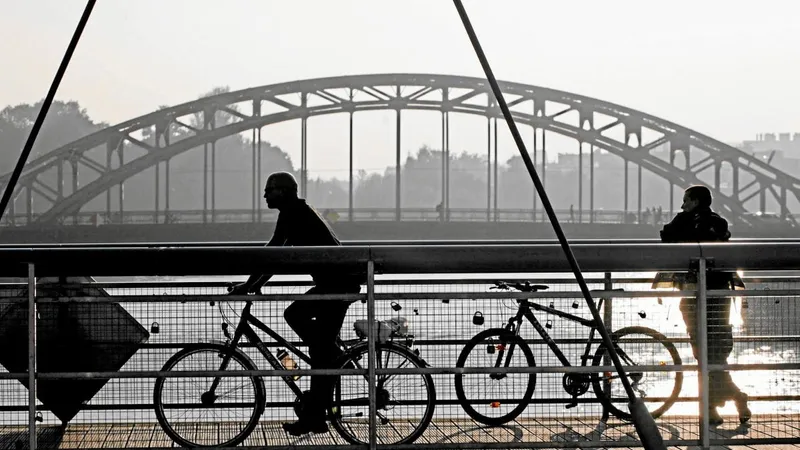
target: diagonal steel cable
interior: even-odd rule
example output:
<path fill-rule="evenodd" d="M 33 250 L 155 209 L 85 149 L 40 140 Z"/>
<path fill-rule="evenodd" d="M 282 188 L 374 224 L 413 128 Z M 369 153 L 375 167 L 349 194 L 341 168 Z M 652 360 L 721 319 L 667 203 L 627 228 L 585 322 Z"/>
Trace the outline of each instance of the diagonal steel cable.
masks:
<path fill-rule="evenodd" d="M 543 185 L 538 175 L 499 86 L 486 56 L 461 0 L 454 0 L 454 4 L 482 67 L 522 158 L 530 175 L 559 242 L 574 274 L 577 282 L 584 297 L 614 366 L 618 374 L 629 399 L 636 428 L 641 440 L 647 448 L 665 448 L 659 432 L 651 415 L 643 417 L 634 411 L 638 399 L 627 377 L 611 338 L 604 324 L 567 239 L 559 223 Z M 648 439 L 654 439 L 649 442 L 656 445 L 648 445 Z"/>
<path fill-rule="evenodd" d="M 61 82 L 90 16 L 96 2 L 96 0 L 88 0 L 87 4 L 70 41 L 51 85 L 24 146 L 16 165 L 3 194 L 2 200 L 0 200 L 0 222 L 4 214 L 11 199 L 14 190 L 40 131 Z"/>

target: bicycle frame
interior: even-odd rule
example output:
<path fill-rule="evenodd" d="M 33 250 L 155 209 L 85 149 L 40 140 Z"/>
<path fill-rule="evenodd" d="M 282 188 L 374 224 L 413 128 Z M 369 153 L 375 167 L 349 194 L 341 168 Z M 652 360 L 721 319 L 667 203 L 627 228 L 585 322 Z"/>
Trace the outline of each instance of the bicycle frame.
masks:
<path fill-rule="evenodd" d="M 240 321 L 228 346 L 229 352 L 224 357 L 219 370 L 224 371 L 229 363 L 233 353 L 237 350 L 238 345 L 243 335 L 247 338 L 248 342 L 252 343 L 275 370 L 285 370 L 285 368 L 260 337 L 253 328 L 253 325 L 267 334 L 279 344 L 283 345 L 292 353 L 299 357 L 311 367 L 311 361 L 310 357 L 285 339 L 251 314 L 252 301 L 247 301 L 241 315 Z M 283 376 L 281 377 L 290 389 L 298 396 L 302 396 L 302 391 L 295 382 L 292 376 Z M 209 392 L 214 392 L 219 383 L 220 377 L 215 377 Z M 341 345 L 341 341 L 337 338 L 337 342 Z"/>
<path fill-rule="evenodd" d="M 550 307 L 545 306 L 522 298 L 517 314 L 510 319 L 506 329 L 511 328 L 513 323 L 517 323 L 514 331 L 515 335 L 519 336 L 523 317 L 527 319 L 559 360 L 563 366 L 568 367 L 573 366 L 533 313 L 531 310 L 542 311 L 579 324 L 590 328 L 589 338 L 586 344 L 585 351 L 581 358 L 581 366 L 586 366 L 590 356 L 591 345 L 594 338 L 594 334 L 597 330 L 597 325 L 595 321 L 591 319 L 585 319 L 563 311 Z M 506 366 L 509 362 L 513 349 L 513 345 L 509 351 L 509 357 L 506 361 Z M 602 308 L 604 298 L 598 301 L 598 309 Z"/>

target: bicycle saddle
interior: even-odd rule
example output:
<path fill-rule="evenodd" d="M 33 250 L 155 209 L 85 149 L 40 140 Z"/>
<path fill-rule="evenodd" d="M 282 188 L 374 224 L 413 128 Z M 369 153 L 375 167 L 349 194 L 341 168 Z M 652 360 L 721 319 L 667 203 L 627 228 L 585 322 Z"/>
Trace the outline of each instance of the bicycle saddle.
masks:
<path fill-rule="evenodd" d="M 497 281 L 493 289 L 507 290 L 513 288 L 519 291 L 524 292 L 534 292 L 549 289 L 549 286 L 545 285 L 535 284 L 530 284 L 529 280 L 522 283 L 509 283 L 501 281 Z"/>

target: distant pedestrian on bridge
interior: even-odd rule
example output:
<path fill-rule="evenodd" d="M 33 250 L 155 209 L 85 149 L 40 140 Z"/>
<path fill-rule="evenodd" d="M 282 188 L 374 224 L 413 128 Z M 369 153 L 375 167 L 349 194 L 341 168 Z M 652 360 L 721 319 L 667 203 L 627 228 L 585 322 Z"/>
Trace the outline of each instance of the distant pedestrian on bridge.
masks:
<path fill-rule="evenodd" d="M 298 198 L 298 185 L 293 175 L 286 172 L 275 172 L 268 177 L 264 191 L 264 197 L 269 208 L 279 210 L 278 220 L 272 237 L 267 246 L 339 246 L 340 242 L 331 228 L 315 209 L 308 205 L 304 199 Z M 337 347 L 335 340 L 339 333 L 351 302 L 335 300 L 294 301 L 283 313 L 286 321 L 308 347 L 313 369 L 331 369 L 343 352 Z M 295 423 L 283 423 L 284 430 L 295 437 L 311 432 L 318 433 L 327 432 L 326 413 L 330 406 L 331 390 L 336 377 L 326 376 L 312 376 L 308 406 Z M 361 288 L 362 274 L 339 273 L 336 269 L 312 274 L 315 284 L 306 294 L 358 294 Z M 246 282 L 236 285 L 230 293 L 240 295 L 260 292 L 260 288 L 271 278 L 272 274 L 253 274 Z"/>
<path fill-rule="evenodd" d="M 660 233 L 663 242 L 687 242 L 728 241 L 731 235 L 726 220 L 711 210 L 712 197 L 709 189 L 704 186 L 691 186 L 685 190 L 680 213 L 669 223 L 664 226 Z M 732 329 L 729 323 L 731 304 L 731 297 L 707 298 L 708 364 L 726 364 L 733 347 L 733 338 Z M 739 389 L 727 371 L 711 371 L 709 375 L 709 420 L 712 425 L 719 425 L 724 421 L 715 408 L 722 406 L 729 400 L 733 400 L 736 405 L 741 423 L 747 422 L 752 415 L 748 405 L 748 396 Z M 699 350 L 697 342 L 697 333 L 696 298 L 682 298 L 680 307 L 687 329 L 695 358 L 699 360 Z M 735 281 L 741 282 L 734 273 L 715 272 L 709 271 L 707 279 L 707 289 L 733 289 Z M 693 290 L 688 284 L 696 283 L 696 277 L 690 273 L 689 277 L 675 277 L 679 289 Z"/>

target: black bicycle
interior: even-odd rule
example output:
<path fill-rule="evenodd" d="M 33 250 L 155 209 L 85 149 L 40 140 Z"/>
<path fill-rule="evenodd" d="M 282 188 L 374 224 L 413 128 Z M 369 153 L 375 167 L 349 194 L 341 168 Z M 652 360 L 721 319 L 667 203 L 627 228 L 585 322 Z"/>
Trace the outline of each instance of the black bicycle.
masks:
<path fill-rule="evenodd" d="M 563 366 L 568 367 L 572 364 L 547 332 L 545 328 L 535 316 L 533 310 L 548 313 L 590 328 L 589 337 L 581 359 L 581 366 L 586 366 L 590 359 L 593 366 L 611 366 L 609 354 L 599 337 L 595 339 L 597 325 L 594 320 L 586 319 L 525 299 L 518 299 L 519 307 L 515 316 L 511 317 L 505 327 L 485 330 L 473 337 L 462 350 L 456 364 L 458 368 L 471 367 L 535 367 L 535 361 L 529 344 L 519 336 L 523 317 L 529 321 Z M 626 367 L 626 373 L 636 393 L 644 399 L 653 417 L 658 417 L 668 410 L 678 397 L 682 386 L 683 374 L 678 371 L 639 371 L 636 366 L 681 365 L 681 359 L 674 345 L 661 332 L 645 327 L 633 326 L 620 329 L 611 335 L 615 350 Z M 499 373 L 468 373 L 455 375 L 455 387 L 459 402 L 468 415 L 478 422 L 495 426 L 514 420 L 530 403 L 536 384 L 536 373 Z M 615 417 L 628 421 L 632 418 L 627 409 L 628 399 L 616 372 L 598 373 L 568 373 L 563 376 L 563 389 L 574 398 L 567 408 L 577 406 L 576 398 L 586 393 L 591 385 L 597 398 Z M 545 285 L 497 282 L 493 289 L 508 290 L 512 288 L 522 292 L 535 292 L 549 288 Z M 589 356 L 594 342 L 600 344 L 593 356 Z M 599 299 L 598 307 L 602 309 L 603 299 Z"/>
<path fill-rule="evenodd" d="M 226 343 L 205 343 L 188 346 L 175 354 L 163 366 L 162 371 L 177 372 L 190 371 L 179 376 L 161 376 L 156 379 L 153 396 L 157 420 L 168 436 L 183 447 L 231 447 L 243 442 L 253 431 L 267 407 L 302 409 L 304 394 L 295 381 L 295 376 L 263 376 L 237 374 L 242 371 L 257 371 L 257 366 L 239 346 L 242 336 L 252 343 L 275 370 L 287 369 L 254 330 L 255 326 L 310 366 L 311 362 L 308 356 L 251 314 L 252 301 L 247 301 L 233 335 L 228 331 L 232 327 L 220 302 Z M 420 436 L 431 422 L 436 398 L 432 377 L 428 374 L 395 374 L 376 375 L 377 434 L 378 442 L 384 444 L 400 444 L 411 443 Z M 366 373 L 370 354 L 365 334 L 357 333 L 360 338 L 348 341 L 336 340 L 345 353 L 335 367 L 343 369 L 360 369 L 360 373 L 339 375 L 331 393 L 333 400 L 328 416 L 337 432 L 349 443 L 365 445 L 369 443 L 369 383 Z M 426 367 L 426 363 L 406 345 L 389 340 L 376 343 L 375 368 L 381 369 Z M 295 396 L 294 402 L 274 401 L 291 395 L 280 389 L 281 380 Z M 232 372 L 221 377 L 220 372 Z M 270 385 L 265 389 L 265 378 Z"/>

